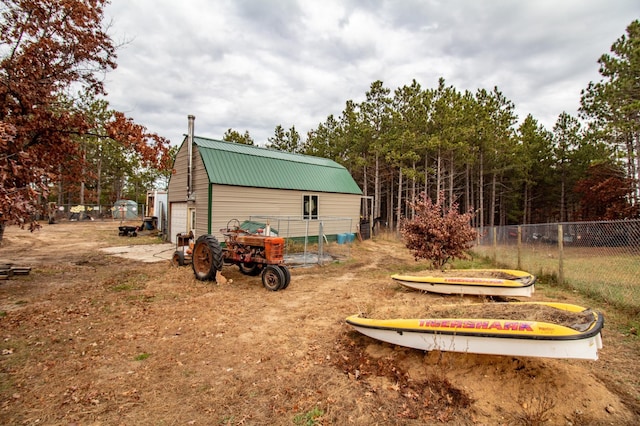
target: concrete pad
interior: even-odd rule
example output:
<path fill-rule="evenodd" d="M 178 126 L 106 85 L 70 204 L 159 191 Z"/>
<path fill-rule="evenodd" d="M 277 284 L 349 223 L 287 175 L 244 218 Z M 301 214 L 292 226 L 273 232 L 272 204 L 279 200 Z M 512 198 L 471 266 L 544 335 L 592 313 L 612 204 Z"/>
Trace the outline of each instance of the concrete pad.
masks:
<path fill-rule="evenodd" d="M 175 244 L 171 243 L 166 243 L 162 244 L 134 245 L 125 246 L 111 247 L 100 249 L 105 253 L 125 258 L 141 261 L 147 263 L 157 262 L 170 260 L 175 250 Z"/>

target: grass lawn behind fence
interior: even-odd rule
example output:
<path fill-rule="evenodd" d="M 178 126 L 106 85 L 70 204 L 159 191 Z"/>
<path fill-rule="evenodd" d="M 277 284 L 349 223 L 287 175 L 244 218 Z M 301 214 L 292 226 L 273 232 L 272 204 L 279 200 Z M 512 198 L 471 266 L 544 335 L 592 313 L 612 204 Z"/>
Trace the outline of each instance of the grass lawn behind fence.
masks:
<path fill-rule="evenodd" d="M 587 295 L 614 305 L 633 314 L 640 312 L 640 257 L 636 254 L 623 250 L 583 247 L 565 247 L 562 256 L 563 284 L 570 286 Z M 520 253 L 520 264 L 518 264 L 518 250 L 516 246 L 510 245 L 500 245 L 495 247 L 489 246 L 477 246 L 473 248 L 474 255 L 492 259 L 497 266 L 524 270 L 541 277 L 546 277 L 557 283 L 560 278 L 560 253 L 556 246 L 523 247 Z"/>

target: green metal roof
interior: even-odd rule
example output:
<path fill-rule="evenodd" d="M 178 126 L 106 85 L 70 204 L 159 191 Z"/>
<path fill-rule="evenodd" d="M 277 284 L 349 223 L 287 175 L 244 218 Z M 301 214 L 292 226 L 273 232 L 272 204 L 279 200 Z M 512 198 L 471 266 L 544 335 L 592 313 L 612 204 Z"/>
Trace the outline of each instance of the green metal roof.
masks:
<path fill-rule="evenodd" d="M 362 194 L 362 192 L 346 168 L 331 160 L 322 158 L 290 153 L 253 146 L 198 137 L 194 137 L 194 143 L 197 147 L 207 172 L 210 182 L 214 184 L 296 190 L 338 193 Z"/>

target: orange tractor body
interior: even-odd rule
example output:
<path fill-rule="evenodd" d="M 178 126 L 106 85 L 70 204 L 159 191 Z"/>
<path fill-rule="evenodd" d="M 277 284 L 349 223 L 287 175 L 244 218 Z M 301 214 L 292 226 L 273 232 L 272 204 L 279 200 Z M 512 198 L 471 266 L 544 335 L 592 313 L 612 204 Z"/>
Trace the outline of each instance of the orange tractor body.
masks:
<path fill-rule="evenodd" d="M 223 264 L 236 264 L 243 274 L 251 276 L 262 274 L 262 281 L 265 288 L 275 291 L 287 288 L 291 278 L 290 272 L 285 264 L 284 255 L 285 242 L 284 238 L 252 233 L 240 228 L 239 222 L 234 219 L 228 223 L 226 228 L 220 230 L 225 238 L 225 247 L 221 246 L 213 235 L 203 235 L 198 238 L 193 249 L 192 264 L 196 278 L 202 280 L 215 280 L 216 273 L 221 270 Z"/>

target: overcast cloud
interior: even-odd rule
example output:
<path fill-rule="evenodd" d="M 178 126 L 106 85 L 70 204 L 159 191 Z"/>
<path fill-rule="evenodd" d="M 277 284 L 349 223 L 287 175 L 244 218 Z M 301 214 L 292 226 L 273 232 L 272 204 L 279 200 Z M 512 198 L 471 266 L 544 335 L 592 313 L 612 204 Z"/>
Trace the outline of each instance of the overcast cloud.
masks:
<path fill-rule="evenodd" d="M 111 23 L 109 34 L 121 47 L 118 51 L 118 68 L 105 77 L 110 107 L 126 113 L 138 123 L 179 145 L 187 129 L 187 114 L 196 115 L 195 134 L 220 140 L 226 130 L 248 131 L 257 144 L 265 144 L 278 124 L 288 130 L 293 124 L 303 138 L 330 115 L 340 116 L 347 100 L 362 102 L 373 81 L 380 80 L 392 91 L 415 80 L 425 88 L 436 88 L 440 76 L 460 91 L 497 88 L 514 103 L 520 120 L 531 114 L 550 130 L 563 110 L 576 116 L 581 92 L 590 81 L 600 81 L 597 61 L 623 33 L 632 21 L 640 18 L 640 1 L 634 0 L 305 0 L 113 0 L 106 12 L 106 21 Z"/>

